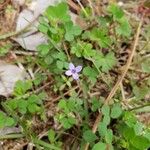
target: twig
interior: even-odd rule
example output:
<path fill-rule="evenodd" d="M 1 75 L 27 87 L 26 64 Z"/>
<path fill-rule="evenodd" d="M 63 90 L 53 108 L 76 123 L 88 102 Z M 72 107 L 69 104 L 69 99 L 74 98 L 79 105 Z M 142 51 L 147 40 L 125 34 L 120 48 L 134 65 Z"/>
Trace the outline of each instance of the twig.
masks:
<path fill-rule="evenodd" d="M 133 108 L 129 108 L 128 111 L 134 111 L 138 109 L 140 109 L 145 107 L 150 106 L 150 103 L 148 103 L 141 106 L 138 106 Z"/>
<path fill-rule="evenodd" d="M 120 83 L 120 87 L 122 95 L 122 99 L 125 100 L 126 99 L 125 96 L 124 88 L 122 82 Z"/>
<path fill-rule="evenodd" d="M 142 18 L 139 24 L 136 34 L 134 44 L 131 52 L 127 62 L 124 70 L 122 74 L 119 79 L 118 79 L 116 83 L 109 94 L 104 103 L 105 106 L 107 104 L 108 105 L 112 98 L 115 94 L 119 87 L 121 82 L 122 82 L 131 64 L 136 48 L 137 47 L 140 33 L 142 24 L 143 22 L 143 18 Z M 101 120 L 102 116 L 101 111 L 97 117 L 92 129 L 92 131 L 94 134 L 97 130 L 98 125 Z M 87 143 L 84 149 L 84 150 L 88 150 L 89 146 L 89 143 Z"/>
<path fill-rule="evenodd" d="M 63 42 L 63 46 L 68 58 L 68 61 L 71 61 L 71 59 L 69 55 L 67 47 L 65 42 Z"/>
<path fill-rule="evenodd" d="M 80 12 L 80 7 L 77 6 L 79 5 L 77 5 L 73 2 L 71 0 L 67 0 L 68 5 L 74 9 L 78 12 Z"/>

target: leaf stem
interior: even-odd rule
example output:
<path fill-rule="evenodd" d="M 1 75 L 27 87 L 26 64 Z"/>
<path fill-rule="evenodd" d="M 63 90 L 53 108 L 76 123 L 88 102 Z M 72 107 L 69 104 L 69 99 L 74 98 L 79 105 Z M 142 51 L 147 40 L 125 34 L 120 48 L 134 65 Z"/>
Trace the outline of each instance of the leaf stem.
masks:
<path fill-rule="evenodd" d="M 8 135 L 4 135 L 0 136 L 0 140 L 9 139 L 21 138 L 25 136 L 22 134 L 6 134 Z"/>
<path fill-rule="evenodd" d="M 49 144 L 41 140 L 36 139 L 36 140 L 33 141 L 34 143 L 44 147 L 47 148 L 54 150 L 62 150 L 60 148 L 55 146 L 51 144 Z"/>

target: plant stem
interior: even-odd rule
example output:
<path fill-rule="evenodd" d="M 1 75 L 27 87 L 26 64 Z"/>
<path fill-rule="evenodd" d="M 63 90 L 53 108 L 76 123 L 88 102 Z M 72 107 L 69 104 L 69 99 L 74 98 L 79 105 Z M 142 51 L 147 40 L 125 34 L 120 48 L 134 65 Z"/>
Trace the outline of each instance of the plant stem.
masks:
<path fill-rule="evenodd" d="M 61 149 L 51 144 L 49 144 L 41 140 L 36 139 L 35 141 L 34 139 L 34 143 L 44 147 L 47 148 L 55 150 L 61 150 Z"/>
<path fill-rule="evenodd" d="M 147 106 L 150 106 L 150 103 L 147 103 L 147 104 L 136 107 L 129 109 L 129 111 L 135 111 L 139 109 L 143 108 Z"/>
<path fill-rule="evenodd" d="M 21 138 L 25 136 L 22 134 L 7 134 L 9 135 L 4 135 L 0 136 L 0 140 L 6 139 L 10 139 Z"/>

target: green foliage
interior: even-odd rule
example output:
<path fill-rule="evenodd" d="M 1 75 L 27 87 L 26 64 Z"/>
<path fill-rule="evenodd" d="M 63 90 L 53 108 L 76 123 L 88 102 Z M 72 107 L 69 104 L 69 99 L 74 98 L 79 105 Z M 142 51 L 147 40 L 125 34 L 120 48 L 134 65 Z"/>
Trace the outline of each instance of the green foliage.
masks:
<path fill-rule="evenodd" d="M 9 127 L 13 126 L 17 123 L 16 122 L 13 118 L 8 116 L 4 113 L 1 111 L 0 114 L 0 128 Z"/>
<path fill-rule="evenodd" d="M 32 82 L 30 81 L 17 81 L 16 86 L 15 84 L 14 95 L 16 96 L 20 96 L 25 94 L 28 90 L 32 88 Z"/>
<path fill-rule="evenodd" d="M 95 57 L 95 63 L 98 68 L 101 68 L 102 71 L 107 73 L 107 72 L 113 68 L 113 66 L 115 66 L 117 61 L 115 57 L 113 52 L 109 52 L 108 54 L 104 55 L 102 53 L 98 53 Z"/>
<path fill-rule="evenodd" d="M 0 48 L 0 56 L 5 56 L 9 51 L 12 46 L 9 44 L 7 44 L 1 47 Z"/>
<path fill-rule="evenodd" d="M 148 148 L 149 148 L 150 139 L 145 135 L 148 135 L 150 132 L 150 131 L 146 130 L 143 128 L 143 124 L 139 122 L 136 120 L 134 115 L 132 114 L 134 113 L 127 113 L 129 112 L 125 113 L 124 118 L 122 118 L 126 121 L 124 122 L 121 124 L 120 123 L 119 131 L 125 140 L 125 141 L 129 143 L 125 146 L 126 149 L 130 149 L 132 146 L 132 149 L 139 150 L 144 150 Z"/>
<path fill-rule="evenodd" d="M 135 95 L 137 100 L 139 100 L 144 99 L 146 94 L 148 94 L 149 90 L 149 87 L 145 86 L 147 85 L 143 85 L 140 87 L 136 86 L 138 85 L 133 85 L 133 92 Z"/>
<path fill-rule="evenodd" d="M 99 142 L 97 143 L 93 146 L 92 150 L 101 150 L 99 149 L 103 150 L 106 150 L 107 145 L 105 143 Z"/>
<path fill-rule="evenodd" d="M 65 31 L 66 29 L 65 38 L 67 41 L 73 41 L 75 36 L 76 36 L 80 35 L 82 30 L 81 30 L 79 26 L 72 25 L 74 24 L 71 22 L 67 22 L 65 25 Z"/>
<path fill-rule="evenodd" d="M 91 18 L 92 12 L 90 7 L 81 10 L 84 12 L 87 11 L 86 15 L 81 13 L 82 19 L 86 24 L 86 28 L 81 28 L 72 21 L 67 3 L 61 2 L 53 6 L 49 6 L 44 13 L 42 17 L 39 18 L 39 31 L 43 33 L 47 38 L 47 43 L 42 43 L 37 47 L 38 55 L 33 57 L 32 56 L 25 59 L 22 63 L 28 67 L 33 67 L 33 72 L 36 79 L 22 81 L 18 81 L 15 86 L 13 94 L 8 98 L 10 99 L 2 103 L 5 113 L 0 112 L 0 128 L 14 126 L 16 125 L 21 126 L 23 134 L 27 140 L 32 142 L 37 149 L 63 149 L 64 147 L 62 141 L 66 143 L 66 139 L 63 139 L 65 133 L 70 139 L 70 134 L 75 134 L 73 139 L 69 140 L 73 149 L 81 149 L 86 142 L 90 144 L 90 149 L 95 150 L 104 150 L 109 147 L 110 150 L 126 149 L 129 150 L 144 150 L 149 147 L 150 139 L 150 131 L 140 122 L 137 119 L 133 112 L 129 110 L 124 110 L 121 100 L 121 92 L 119 91 L 115 93 L 114 100 L 110 105 L 105 104 L 105 100 L 115 83 L 122 70 L 120 70 L 118 62 L 122 56 L 119 55 L 120 50 L 124 44 L 132 44 L 131 27 L 129 22 L 123 10 L 116 4 L 109 4 L 107 10 L 105 7 L 103 11 L 103 16 L 98 16 L 97 13 Z M 127 101 L 128 105 L 133 105 L 133 102 L 140 105 L 140 100 L 144 100 L 149 91 L 149 85 L 143 85 L 148 81 L 143 78 L 143 74 L 137 77 L 142 77 L 145 81 L 142 83 L 132 83 L 130 88 L 130 76 L 127 76 L 123 83 L 125 92 L 128 92 L 128 97 L 135 96 L 138 101 Z M 44 125 L 44 129 L 52 122 L 56 123 L 57 127 L 57 131 L 53 130 L 51 126 L 44 138 L 48 143 L 37 140 L 40 135 L 36 135 L 36 125 L 33 124 L 35 120 L 33 118 L 39 119 Z M 67 77 L 65 73 L 68 69 L 69 63 L 72 62 L 75 66 L 82 65 L 83 69 L 79 73 L 80 79 L 76 81 L 71 76 Z M 149 60 L 144 58 L 139 66 L 143 73 L 149 73 Z M 95 133 L 92 132 L 91 127 L 99 112 L 102 116 L 100 122 L 98 122 L 98 131 Z M 7 47 L 1 47 L 0 56 L 4 56 L 8 52 Z M 49 117 L 49 111 L 54 106 L 53 116 Z M 52 85 L 50 84 L 46 87 L 46 83 L 52 81 Z M 33 63 L 28 64 L 26 60 Z M 53 103 L 49 108 L 46 107 Z M 132 71 L 129 71 L 133 77 Z M 47 92 L 42 92 L 44 90 Z"/>
<path fill-rule="evenodd" d="M 100 100 L 99 100 L 94 97 L 94 98 L 91 99 L 92 106 L 91 107 L 92 111 L 94 112 L 98 110 L 102 104 Z"/>
<path fill-rule="evenodd" d="M 111 118 L 118 118 L 122 113 L 122 109 L 120 105 L 121 104 L 114 104 L 111 110 Z"/>
<path fill-rule="evenodd" d="M 94 142 L 97 138 L 96 135 L 90 130 L 88 130 L 83 133 L 83 137 L 85 141 L 90 143 Z"/>
<path fill-rule="evenodd" d="M 101 28 L 101 30 L 97 28 L 93 28 L 91 32 L 87 31 L 89 32 L 86 32 L 84 36 L 86 36 L 86 38 L 88 38 L 93 41 L 97 42 L 99 46 L 105 48 L 110 46 L 111 44 L 111 40 L 109 36 L 108 35 L 108 30 L 103 28 L 102 30 Z"/>
<path fill-rule="evenodd" d="M 65 129 L 69 129 L 70 128 L 77 123 L 77 120 L 75 114 L 76 113 L 78 112 L 80 115 L 83 115 L 79 113 L 79 110 L 82 114 L 82 112 L 81 110 L 83 109 L 82 105 L 83 103 L 80 99 L 71 97 L 71 98 L 67 100 L 64 99 L 60 100 L 59 104 L 58 102 L 58 107 L 61 111 L 62 109 L 62 113 L 60 113 L 56 115 L 56 119 L 62 124 Z"/>
<path fill-rule="evenodd" d="M 117 24 L 115 29 L 117 34 L 122 36 L 129 37 L 131 34 L 131 27 L 127 19 L 124 14 L 124 13 L 120 7 L 115 4 L 111 4 L 108 8 L 108 10 L 112 15 L 115 22 L 116 20 Z"/>
<path fill-rule="evenodd" d="M 150 73 L 150 67 L 149 63 L 150 65 L 150 60 L 148 59 L 146 59 L 141 63 L 142 71 L 146 73 Z"/>
<path fill-rule="evenodd" d="M 59 5 L 53 6 L 49 6 L 46 11 L 45 14 L 46 17 L 51 21 L 55 23 L 62 22 L 66 22 L 70 20 L 70 16 L 68 14 L 68 8 L 67 4 L 62 2 L 62 3 L 57 4 Z"/>

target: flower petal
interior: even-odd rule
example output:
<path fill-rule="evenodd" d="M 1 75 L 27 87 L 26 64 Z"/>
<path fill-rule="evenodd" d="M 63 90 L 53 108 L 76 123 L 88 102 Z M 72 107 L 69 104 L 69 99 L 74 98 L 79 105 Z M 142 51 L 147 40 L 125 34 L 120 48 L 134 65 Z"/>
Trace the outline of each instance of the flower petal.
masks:
<path fill-rule="evenodd" d="M 82 70 L 82 66 L 78 66 L 75 68 L 77 73 L 78 73 Z"/>
<path fill-rule="evenodd" d="M 69 66 L 70 71 L 71 70 L 75 69 L 75 67 L 73 63 L 70 63 Z"/>
<path fill-rule="evenodd" d="M 78 80 L 79 79 L 79 75 L 76 73 L 74 73 L 73 75 L 72 73 L 73 79 Z"/>
<path fill-rule="evenodd" d="M 68 70 L 64 73 L 68 76 L 71 76 L 72 74 L 71 70 Z"/>

